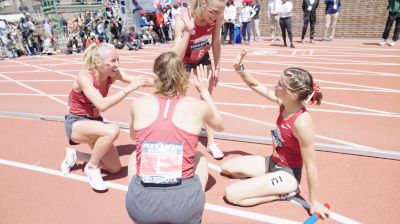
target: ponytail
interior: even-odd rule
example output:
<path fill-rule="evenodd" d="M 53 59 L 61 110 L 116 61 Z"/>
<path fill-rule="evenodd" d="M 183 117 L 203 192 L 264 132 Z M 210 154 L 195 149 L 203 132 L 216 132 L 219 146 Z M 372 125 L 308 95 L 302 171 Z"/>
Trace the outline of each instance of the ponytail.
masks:
<path fill-rule="evenodd" d="M 192 0 L 191 3 L 191 15 L 196 21 L 200 19 L 201 17 L 202 11 L 201 7 L 201 3 L 200 1 L 202 0 Z"/>
<path fill-rule="evenodd" d="M 95 65 L 94 63 L 95 59 L 94 54 L 95 56 L 97 45 L 95 44 L 91 44 L 84 52 L 83 54 L 84 58 L 84 68 L 89 70 L 94 69 Z"/>

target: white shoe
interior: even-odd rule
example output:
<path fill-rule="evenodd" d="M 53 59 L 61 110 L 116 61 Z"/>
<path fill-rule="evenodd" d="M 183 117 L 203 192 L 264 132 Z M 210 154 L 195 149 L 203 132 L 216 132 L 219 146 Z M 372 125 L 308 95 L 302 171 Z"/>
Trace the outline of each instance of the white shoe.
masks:
<path fill-rule="evenodd" d="M 398 41 L 394 42 L 396 41 L 391 41 L 393 42 L 389 43 L 389 46 L 395 46 L 397 42 Z"/>
<path fill-rule="evenodd" d="M 104 191 L 108 189 L 103 180 L 100 172 L 100 168 L 96 167 L 93 166 L 88 163 L 87 163 L 84 169 L 84 171 L 86 174 L 89 180 L 90 186 L 95 190 L 100 191 Z"/>
<path fill-rule="evenodd" d="M 218 148 L 218 146 L 214 143 L 210 145 L 207 145 L 207 151 L 212 154 L 213 158 L 216 159 L 222 159 L 224 157 L 224 153 Z"/>
<path fill-rule="evenodd" d="M 70 169 L 74 166 L 77 160 L 76 151 L 75 149 L 70 148 L 66 148 L 65 153 L 65 157 L 61 164 L 61 170 L 64 175 L 68 175 L 70 173 Z"/>
<path fill-rule="evenodd" d="M 386 40 L 381 40 L 383 41 L 378 44 L 382 46 L 383 46 L 387 44 Z"/>

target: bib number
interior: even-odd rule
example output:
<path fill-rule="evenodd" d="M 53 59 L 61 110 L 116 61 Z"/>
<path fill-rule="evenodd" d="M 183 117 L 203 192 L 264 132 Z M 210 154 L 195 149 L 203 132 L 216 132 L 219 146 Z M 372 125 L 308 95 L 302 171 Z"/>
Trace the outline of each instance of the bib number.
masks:
<path fill-rule="evenodd" d="M 164 184 L 176 184 L 181 182 L 182 176 L 183 147 L 182 144 L 169 143 L 161 142 L 144 142 L 142 145 L 142 150 L 140 166 L 140 170 L 139 177 L 143 183 Z"/>

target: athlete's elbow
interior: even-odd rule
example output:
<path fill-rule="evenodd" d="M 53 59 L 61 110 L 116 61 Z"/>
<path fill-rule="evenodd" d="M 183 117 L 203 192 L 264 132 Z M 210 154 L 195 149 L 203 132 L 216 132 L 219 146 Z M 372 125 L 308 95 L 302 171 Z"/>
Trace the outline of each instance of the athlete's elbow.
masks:
<path fill-rule="evenodd" d="M 222 119 L 216 124 L 216 127 L 215 125 L 214 130 L 220 132 L 224 131 L 224 123 Z"/>

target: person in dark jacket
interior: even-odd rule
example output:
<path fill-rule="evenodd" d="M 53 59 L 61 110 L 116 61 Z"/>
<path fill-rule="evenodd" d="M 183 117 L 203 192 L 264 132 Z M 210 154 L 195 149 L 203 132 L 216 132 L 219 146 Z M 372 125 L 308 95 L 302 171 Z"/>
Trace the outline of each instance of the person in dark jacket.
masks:
<path fill-rule="evenodd" d="M 325 12 L 325 27 L 323 40 L 332 41 L 334 37 L 337 20 L 338 18 L 341 5 L 341 0 L 325 0 L 326 7 Z M 331 27 L 331 36 L 330 34 L 328 38 L 328 32 L 330 25 Z"/>
<path fill-rule="evenodd" d="M 314 33 L 316 21 L 316 12 L 319 4 L 319 0 L 303 0 L 302 7 L 302 8 L 304 15 L 304 22 L 302 31 L 301 42 L 304 43 L 304 40 L 306 33 L 308 25 L 309 23 L 310 25 L 310 43 L 312 43 L 314 38 Z"/>
<path fill-rule="evenodd" d="M 258 1 L 259 0 L 255 0 L 252 5 L 252 7 L 256 13 L 253 17 L 251 21 L 252 29 L 253 39 L 254 41 L 258 41 L 260 38 L 259 20 L 260 5 Z"/>
<path fill-rule="evenodd" d="M 131 26 L 130 28 L 129 26 L 128 32 L 126 35 L 126 44 L 128 48 L 128 50 L 137 50 L 142 48 L 141 38 L 139 34 L 135 31 L 135 26 Z"/>
<path fill-rule="evenodd" d="M 396 23 L 394 33 L 392 38 L 392 42 L 387 45 L 391 46 L 395 46 L 398 41 L 399 37 L 400 29 L 400 0 L 388 0 L 388 6 L 387 8 L 389 12 L 388 15 L 386 23 L 384 33 L 383 31 L 382 37 L 383 41 L 379 44 L 382 46 L 387 44 L 387 40 L 389 36 L 392 25 L 396 20 Z"/>

